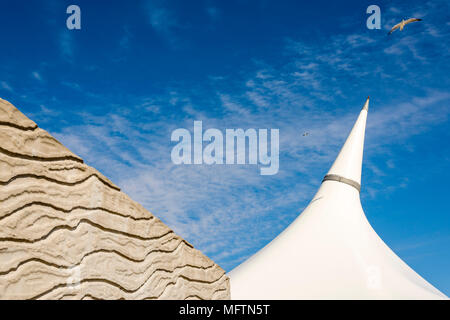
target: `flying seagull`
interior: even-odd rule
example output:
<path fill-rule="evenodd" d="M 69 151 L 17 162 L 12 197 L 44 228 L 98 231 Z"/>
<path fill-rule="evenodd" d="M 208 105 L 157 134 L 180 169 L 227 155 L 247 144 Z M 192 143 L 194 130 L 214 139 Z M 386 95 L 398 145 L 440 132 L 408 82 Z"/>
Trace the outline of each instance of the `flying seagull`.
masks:
<path fill-rule="evenodd" d="M 394 31 L 399 28 L 400 28 L 400 31 L 402 31 L 406 24 L 407 24 L 418 21 L 422 21 L 422 19 L 416 18 L 409 18 L 411 19 L 403 20 L 392 28 L 388 34 L 389 35 Z"/>

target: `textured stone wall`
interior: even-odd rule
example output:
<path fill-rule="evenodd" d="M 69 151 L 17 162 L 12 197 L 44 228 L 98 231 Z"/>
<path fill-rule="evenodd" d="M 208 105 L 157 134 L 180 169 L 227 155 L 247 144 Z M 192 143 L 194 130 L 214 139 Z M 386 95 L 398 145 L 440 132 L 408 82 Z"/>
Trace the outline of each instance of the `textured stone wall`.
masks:
<path fill-rule="evenodd" d="M 220 267 L 177 235 L 157 218 L 131 199 L 99 172 L 83 163 L 82 159 L 75 155 L 5 100 L 0 99 L 0 299 L 229 299 L 229 279 Z"/>

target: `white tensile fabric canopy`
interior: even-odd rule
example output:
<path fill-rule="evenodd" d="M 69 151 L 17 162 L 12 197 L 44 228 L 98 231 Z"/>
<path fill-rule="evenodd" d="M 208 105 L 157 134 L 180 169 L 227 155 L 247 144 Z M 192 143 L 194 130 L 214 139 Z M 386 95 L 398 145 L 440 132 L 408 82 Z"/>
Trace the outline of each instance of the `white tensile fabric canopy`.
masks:
<path fill-rule="evenodd" d="M 447 297 L 420 276 L 396 255 L 381 239 L 373 229 L 366 218 L 360 202 L 360 189 L 364 139 L 369 100 L 368 98 L 348 138 L 314 198 L 300 216 L 275 239 L 249 259 L 230 272 L 231 299 L 405 299 L 442 299 Z"/>

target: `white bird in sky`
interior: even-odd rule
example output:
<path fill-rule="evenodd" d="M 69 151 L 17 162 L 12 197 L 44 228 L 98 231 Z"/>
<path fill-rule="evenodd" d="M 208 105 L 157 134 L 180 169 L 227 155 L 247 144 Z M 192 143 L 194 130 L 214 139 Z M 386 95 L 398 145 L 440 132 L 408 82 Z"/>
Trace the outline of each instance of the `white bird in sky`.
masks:
<path fill-rule="evenodd" d="M 394 26 L 390 31 L 388 34 L 390 34 L 397 29 L 400 28 L 400 31 L 402 31 L 406 24 L 407 24 L 418 21 L 422 21 L 422 19 L 416 18 L 409 18 L 411 19 L 404 20 L 404 19 L 399 23 Z"/>

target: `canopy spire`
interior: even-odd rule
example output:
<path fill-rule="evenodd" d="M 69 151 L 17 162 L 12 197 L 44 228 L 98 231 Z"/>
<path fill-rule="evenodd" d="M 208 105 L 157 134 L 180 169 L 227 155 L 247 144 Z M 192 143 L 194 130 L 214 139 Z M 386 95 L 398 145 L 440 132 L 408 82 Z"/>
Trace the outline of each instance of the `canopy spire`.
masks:
<path fill-rule="evenodd" d="M 444 295 L 416 273 L 397 256 L 390 249 L 375 232 L 368 222 L 361 205 L 359 193 L 355 192 L 360 183 L 364 135 L 369 101 L 368 98 L 346 142 L 320 188 L 306 209 L 277 237 L 252 257 L 230 272 L 231 298 L 239 300 L 250 299 L 447 299 Z"/>
<path fill-rule="evenodd" d="M 323 180 L 328 181 L 330 180 L 342 182 L 350 185 L 354 187 L 360 192 L 362 163 L 366 122 L 369 106 L 369 97 L 368 97 L 346 141 L 339 154 L 328 173 Z"/>
<path fill-rule="evenodd" d="M 364 110 L 368 111 L 369 107 L 369 102 L 370 96 L 368 96 L 366 101 L 363 107 L 363 111 Z"/>

